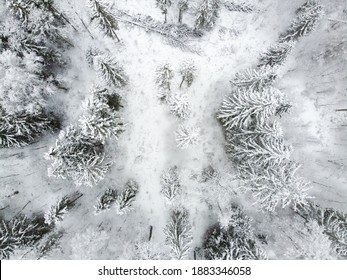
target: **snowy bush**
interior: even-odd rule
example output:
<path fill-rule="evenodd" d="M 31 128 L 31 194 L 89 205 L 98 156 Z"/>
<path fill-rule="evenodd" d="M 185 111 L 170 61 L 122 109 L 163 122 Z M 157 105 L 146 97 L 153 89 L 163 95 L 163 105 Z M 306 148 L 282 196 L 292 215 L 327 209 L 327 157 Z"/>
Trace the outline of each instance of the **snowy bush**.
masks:
<path fill-rule="evenodd" d="M 181 193 L 182 189 L 182 187 L 179 181 L 178 167 L 174 166 L 165 170 L 164 171 L 161 176 L 161 194 L 164 196 L 168 203 L 173 203 L 178 197 Z"/>
<path fill-rule="evenodd" d="M 121 215 L 125 214 L 133 209 L 132 205 L 138 192 L 138 186 L 136 182 L 132 180 L 129 180 L 126 185 L 124 189 L 117 197 L 114 204 L 115 204 L 116 213 L 120 215 Z"/>
<path fill-rule="evenodd" d="M 175 133 L 175 137 L 177 145 L 178 148 L 182 149 L 186 149 L 191 146 L 196 144 L 198 142 L 200 129 L 196 127 L 180 125 L 178 129 L 177 129 Z"/>
<path fill-rule="evenodd" d="M 263 252 L 258 247 L 254 239 L 249 217 L 243 213 L 244 212 L 237 207 L 232 207 L 230 215 L 229 224 L 221 226 L 219 223 L 213 226 L 206 232 L 205 239 L 203 246 L 205 258 L 209 260 L 257 260 L 266 258 Z"/>
<path fill-rule="evenodd" d="M 48 170 L 49 176 L 65 179 L 68 178 L 72 179 L 77 186 L 83 185 L 92 186 L 102 179 L 112 164 L 112 162 L 106 162 L 103 144 L 99 140 L 91 138 L 89 135 L 84 135 L 80 130 L 70 125 L 65 130 L 61 131 L 57 140 L 55 147 L 51 147 L 49 152 L 45 156 L 46 159 L 53 160 L 52 166 Z"/>
<path fill-rule="evenodd" d="M 169 246 L 171 251 L 171 257 L 178 260 L 185 259 L 188 255 L 189 251 L 191 250 L 190 245 L 192 241 L 192 228 L 189 222 L 189 214 L 187 210 L 183 208 L 184 209 L 178 209 L 171 212 L 170 219 L 169 223 L 164 230 L 166 237 L 166 242 Z"/>
<path fill-rule="evenodd" d="M 154 243 L 150 241 L 138 241 L 134 246 L 133 254 L 131 257 L 132 260 L 162 260 L 166 259 L 165 253 L 160 245 L 156 243 Z"/>
<path fill-rule="evenodd" d="M 94 206 L 95 210 L 95 214 L 98 214 L 105 211 L 110 209 L 111 207 L 115 202 L 117 198 L 117 191 L 114 189 L 107 189 L 98 199 L 96 205 Z"/>
<path fill-rule="evenodd" d="M 323 15 L 324 11 L 323 10 L 323 6 L 316 1 L 312 0 L 308 0 L 304 5 L 297 10 L 296 18 L 292 22 L 290 28 L 280 36 L 280 42 L 285 42 L 298 40 L 299 38 L 304 36 L 313 31 L 317 25 L 319 21 Z"/>
<path fill-rule="evenodd" d="M 188 118 L 191 112 L 187 94 L 175 93 L 173 94 L 172 94 L 167 98 L 167 102 L 169 106 L 171 113 L 179 119 L 183 120 Z"/>
<path fill-rule="evenodd" d="M 269 88 L 260 92 L 238 88 L 224 98 L 222 106 L 219 110 L 217 117 L 220 120 L 227 130 L 233 130 L 244 129 L 252 127 L 256 124 L 262 125 L 272 117 L 276 115 L 281 107 L 285 105 L 283 94 L 278 90 L 273 88 Z"/>
<path fill-rule="evenodd" d="M 290 42 L 286 42 L 278 43 L 270 47 L 265 53 L 260 56 L 259 60 L 258 67 L 271 66 L 269 67 L 279 66 L 283 65 L 286 61 L 288 56 L 292 50 L 294 46 L 294 42 L 292 41 L 288 41 Z"/>
<path fill-rule="evenodd" d="M 50 210 L 46 212 L 44 216 L 45 222 L 46 224 L 50 225 L 54 225 L 59 222 L 63 220 L 65 215 L 75 206 L 75 202 L 78 198 L 82 196 L 79 192 L 75 192 L 75 193 L 68 195 L 65 196 L 58 201 L 55 205 L 51 206 Z"/>
<path fill-rule="evenodd" d="M 105 35 L 113 39 L 115 39 L 119 42 L 120 40 L 117 35 L 116 31 L 120 28 L 118 26 L 118 22 L 113 14 L 111 10 L 103 1 L 99 0 L 89 0 L 88 3 L 91 10 L 92 14 L 91 20 L 97 22 L 97 26 L 105 33 Z"/>

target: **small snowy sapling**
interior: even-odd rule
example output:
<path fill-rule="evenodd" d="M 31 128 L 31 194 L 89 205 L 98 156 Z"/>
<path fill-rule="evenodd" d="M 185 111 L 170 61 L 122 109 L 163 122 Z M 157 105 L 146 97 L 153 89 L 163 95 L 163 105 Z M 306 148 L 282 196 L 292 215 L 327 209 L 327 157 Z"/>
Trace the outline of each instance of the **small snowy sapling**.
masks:
<path fill-rule="evenodd" d="M 135 196 L 137 195 L 138 191 L 138 186 L 136 182 L 132 180 L 129 180 L 126 185 L 124 190 L 118 195 L 115 202 L 115 206 L 116 212 L 117 214 L 121 215 L 125 214 L 131 210 L 132 210 L 132 205 L 135 200 Z"/>
<path fill-rule="evenodd" d="M 175 133 L 175 137 L 177 145 L 178 148 L 182 149 L 186 149 L 191 146 L 196 144 L 198 142 L 200 129 L 196 127 L 190 126 L 180 125 L 176 132 Z"/>

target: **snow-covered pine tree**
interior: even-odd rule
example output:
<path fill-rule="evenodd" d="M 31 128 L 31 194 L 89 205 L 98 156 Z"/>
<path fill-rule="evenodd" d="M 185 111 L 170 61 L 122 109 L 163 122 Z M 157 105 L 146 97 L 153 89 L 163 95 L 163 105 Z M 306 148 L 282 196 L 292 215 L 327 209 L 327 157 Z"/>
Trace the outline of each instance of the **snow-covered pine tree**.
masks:
<path fill-rule="evenodd" d="M 178 170 L 177 166 L 174 166 L 163 171 L 163 172 L 161 176 L 161 193 L 169 204 L 173 203 L 178 197 L 181 193 L 182 189 L 182 187 L 179 180 Z"/>
<path fill-rule="evenodd" d="M 219 110 L 217 117 L 220 120 L 227 130 L 231 130 L 246 129 L 252 127 L 256 124 L 259 125 L 263 124 L 271 118 L 276 115 L 280 107 L 284 106 L 283 95 L 279 90 L 272 88 L 266 89 L 260 92 L 256 92 L 251 90 L 247 90 L 243 88 L 236 88 L 232 93 L 224 98 L 222 106 Z"/>
<path fill-rule="evenodd" d="M 307 192 L 310 188 L 309 184 L 298 175 L 297 172 L 300 167 L 297 163 L 287 161 L 280 165 L 276 165 L 265 167 L 261 167 L 251 164 L 252 163 L 245 164 L 239 167 L 240 189 L 241 191 L 250 192 L 254 198 L 255 202 L 261 209 L 272 212 L 274 212 L 277 206 L 284 208 L 290 205 L 296 208 L 306 204 L 309 197 Z"/>
<path fill-rule="evenodd" d="M 314 220 L 318 222 L 318 224 L 324 228 L 324 232 L 332 243 L 333 248 L 337 254 L 347 259 L 347 214 L 337 210 L 330 208 L 323 208 L 319 206 L 312 202 L 310 202 L 305 205 L 301 205 L 295 209 L 300 215 L 308 221 Z"/>
<path fill-rule="evenodd" d="M 231 142 L 228 143 L 228 151 L 233 160 L 239 164 L 243 164 L 248 163 L 252 165 L 260 166 L 266 168 L 268 167 L 281 166 L 285 165 L 286 162 L 290 160 L 290 156 L 292 149 L 291 145 L 286 145 L 282 137 L 278 138 L 270 137 L 272 138 L 260 136 L 255 139 L 247 139 L 247 141 L 243 140 L 242 138 L 237 140 L 235 144 Z"/>
<path fill-rule="evenodd" d="M 94 67 L 98 75 L 110 86 L 114 86 L 118 88 L 125 86 L 127 83 L 128 78 L 127 77 L 122 66 L 109 54 L 101 54 L 94 56 Z"/>
<path fill-rule="evenodd" d="M 177 145 L 178 148 L 182 149 L 186 149 L 190 146 L 194 145 L 198 142 L 200 129 L 196 127 L 188 126 L 184 125 L 180 125 L 176 131 L 175 134 L 175 138 Z"/>
<path fill-rule="evenodd" d="M 181 66 L 179 71 L 181 75 L 182 79 L 180 85 L 180 89 L 185 81 L 187 87 L 190 87 L 193 82 L 195 75 L 196 69 L 192 61 L 187 61 L 189 62 L 184 62 Z"/>
<path fill-rule="evenodd" d="M 248 3 L 244 2 L 227 1 L 223 1 L 223 5 L 230 11 L 235 11 L 247 13 L 251 13 L 255 11 L 256 9 L 254 6 Z"/>
<path fill-rule="evenodd" d="M 125 214 L 131 210 L 132 210 L 132 205 L 135 200 L 135 196 L 137 195 L 138 191 L 138 185 L 135 181 L 131 180 L 129 180 L 126 185 L 123 191 L 118 195 L 114 204 L 115 204 L 116 213 L 120 215 L 121 215 Z"/>
<path fill-rule="evenodd" d="M 169 223 L 164 230 L 166 237 L 166 243 L 170 246 L 171 254 L 171 258 L 179 260 L 184 259 L 188 257 L 188 254 L 191 249 L 190 245 L 192 241 L 192 228 L 189 222 L 189 214 L 187 210 L 183 208 L 171 211 L 170 219 Z"/>
<path fill-rule="evenodd" d="M 49 176 L 65 179 L 67 178 L 72 179 L 77 186 L 83 185 L 92 186 L 102 179 L 103 179 L 106 173 L 112 164 L 112 162 L 106 162 L 105 157 L 103 144 L 99 140 L 91 138 L 89 135 L 83 135 L 80 129 L 77 129 L 71 125 L 65 130 L 61 131 L 57 140 L 55 147 L 51 147 L 49 151 L 45 156 L 46 159 L 53 160 L 52 166 L 48 169 Z"/>
<path fill-rule="evenodd" d="M 218 176 L 218 171 L 212 166 L 210 165 L 204 168 L 203 169 L 200 175 L 199 182 L 203 183 L 216 179 Z"/>
<path fill-rule="evenodd" d="M 189 3 L 188 5 L 189 0 L 179 0 L 178 3 L 178 23 L 182 24 L 183 18 L 184 11 L 185 13 L 189 8 Z"/>
<path fill-rule="evenodd" d="M 8 259 L 13 252 L 17 249 L 33 245 L 46 233 L 46 229 L 42 229 L 40 224 L 35 221 L 28 218 L 22 214 L 12 218 L 12 219 L 8 221 L 2 220 L 0 223 L 0 259 Z"/>
<path fill-rule="evenodd" d="M 195 25 L 195 29 L 210 29 L 214 26 L 215 22 L 217 19 L 220 7 L 219 5 L 219 1 L 217 0 L 202 0 L 200 4 L 196 14 Z"/>
<path fill-rule="evenodd" d="M 273 139 L 271 138 L 279 139 L 283 137 L 283 132 L 281 127 L 279 123 L 275 120 L 269 122 L 265 122 L 262 124 L 258 124 L 251 129 L 247 129 L 241 128 L 237 130 L 226 131 L 226 136 L 225 136 L 227 144 L 227 150 L 232 151 L 234 146 L 240 144 L 240 142 L 258 141 L 259 138 L 263 139 L 264 142 L 267 139 Z"/>
<path fill-rule="evenodd" d="M 286 42 L 278 43 L 270 47 L 265 53 L 261 54 L 260 58 L 259 59 L 258 67 L 270 66 L 271 67 L 280 66 L 284 64 L 287 59 L 288 56 L 292 50 L 295 43 L 292 41 L 288 41 L 290 42 Z"/>
<path fill-rule="evenodd" d="M 191 112 L 187 94 L 176 93 L 172 93 L 167 99 L 167 102 L 169 106 L 171 112 L 176 118 L 181 119 L 183 120 L 188 118 Z"/>
<path fill-rule="evenodd" d="M 31 1 L 27 0 L 5 0 L 7 7 L 11 12 L 23 22 L 27 22 L 30 13 L 30 9 Z"/>
<path fill-rule="evenodd" d="M 280 42 L 295 41 L 313 31 L 317 25 L 319 21 L 323 15 L 324 11 L 323 10 L 323 6 L 315 0 L 308 0 L 303 6 L 298 9 L 296 17 L 292 22 L 290 28 L 283 33 L 280 37 Z"/>
<path fill-rule="evenodd" d="M 97 25 L 103 30 L 106 35 L 113 39 L 116 39 L 119 43 L 120 39 L 117 35 L 116 31 L 119 30 L 118 23 L 110 8 L 104 3 L 100 0 L 89 0 L 89 6 L 92 12 L 92 16 L 91 20 L 93 21 L 93 20 L 97 21 Z"/>
<path fill-rule="evenodd" d="M 95 214 L 98 214 L 105 211 L 110 209 L 111 207 L 115 202 L 117 198 L 117 191 L 114 189 L 109 188 L 99 197 L 95 206 L 94 205 L 95 210 Z"/>
<path fill-rule="evenodd" d="M 155 81 L 158 88 L 160 92 L 158 94 L 160 98 L 161 99 L 165 100 L 167 98 L 168 94 L 171 90 L 171 82 L 174 76 L 173 72 L 171 68 L 171 64 L 165 63 L 157 68 L 156 70 L 156 74 Z"/>
<path fill-rule="evenodd" d="M 82 133 L 86 135 L 90 135 L 93 139 L 97 139 L 104 143 L 106 139 L 110 138 L 112 136 L 117 139 L 120 133 L 124 131 L 124 124 L 122 119 L 117 111 L 110 107 L 109 101 L 115 93 L 111 93 L 106 89 L 94 88 L 90 96 L 87 97 L 85 102 L 86 112 L 79 120 L 82 131 Z"/>
<path fill-rule="evenodd" d="M 133 254 L 131 257 L 132 260 L 162 260 L 166 259 L 165 253 L 159 244 L 148 241 L 139 241 L 135 243 L 134 247 Z"/>
<path fill-rule="evenodd" d="M 252 69 L 248 69 L 244 71 L 239 72 L 235 74 L 235 78 L 231 81 L 232 85 L 233 85 L 238 88 L 244 88 L 248 90 L 258 91 L 262 91 L 267 88 L 271 86 L 273 84 L 277 77 L 277 75 L 272 67 L 269 67 L 265 66 L 267 67 L 263 67 Z"/>
<path fill-rule="evenodd" d="M 156 0 L 156 7 L 157 7 L 161 10 L 164 15 L 164 23 L 168 22 L 167 21 L 167 16 L 168 8 L 172 5 L 172 1 L 170 0 Z"/>
<path fill-rule="evenodd" d="M 51 131 L 55 130 L 59 128 L 60 124 L 56 118 L 52 114 L 44 112 L 33 114 L 20 113 L 14 114 L 7 114 L 0 108 L 0 148 L 21 147 L 29 144 L 34 141 L 38 137 L 45 131 Z"/>
<path fill-rule="evenodd" d="M 205 258 L 209 260 L 257 260 L 266 258 L 263 252 L 258 247 L 254 239 L 252 228 L 250 224 L 251 220 L 242 210 L 235 206 L 231 208 L 230 218 L 227 225 L 218 223 L 213 226 L 206 232 L 203 247 Z"/>
<path fill-rule="evenodd" d="M 65 196 L 58 200 L 56 204 L 51 206 L 51 208 L 46 212 L 44 216 L 45 222 L 48 225 L 53 226 L 60 222 L 64 219 L 64 217 L 75 205 L 76 200 L 82 196 L 82 194 L 78 192 L 74 192 L 74 193 Z"/>

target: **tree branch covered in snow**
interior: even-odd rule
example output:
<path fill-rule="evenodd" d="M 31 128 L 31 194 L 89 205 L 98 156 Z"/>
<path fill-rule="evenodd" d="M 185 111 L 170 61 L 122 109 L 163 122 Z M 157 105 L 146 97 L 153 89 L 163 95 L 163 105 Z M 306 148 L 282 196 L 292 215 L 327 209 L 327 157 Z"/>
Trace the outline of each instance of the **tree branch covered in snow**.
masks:
<path fill-rule="evenodd" d="M 117 198 L 117 192 L 115 189 L 111 189 L 109 188 L 99 197 L 95 206 L 94 205 L 95 210 L 95 214 L 98 214 L 105 211 L 110 209 L 111 207 L 115 202 Z"/>
<path fill-rule="evenodd" d="M 114 204 L 115 204 L 116 213 L 120 215 L 121 215 L 125 214 L 131 210 L 132 210 L 132 205 L 138 192 L 138 186 L 136 182 L 132 180 L 129 180 L 126 185 L 124 190 L 118 195 Z"/>
<path fill-rule="evenodd" d="M 195 127 L 180 125 L 178 129 L 177 129 L 175 133 L 175 137 L 177 145 L 177 147 L 181 149 L 185 149 L 189 147 L 190 146 L 194 145 L 198 142 L 200 129 L 196 127 Z"/>

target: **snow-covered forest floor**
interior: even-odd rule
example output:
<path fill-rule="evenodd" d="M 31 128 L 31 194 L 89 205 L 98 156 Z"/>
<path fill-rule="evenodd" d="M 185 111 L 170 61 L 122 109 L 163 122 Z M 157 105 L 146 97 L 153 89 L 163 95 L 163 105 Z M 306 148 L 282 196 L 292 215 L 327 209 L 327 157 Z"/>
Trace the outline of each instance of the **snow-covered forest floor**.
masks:
<path fill-rule="evenodd" d="M 227 253 L 206 253 L 206 231 L 218 222 L 222 230 L 231 226 L 231 216 L 240 214 L 234 221 L 246 220 L 238 226 L 245 232 L 251 227 L 247 240 L 255 240 L 247 244 L 257 248 L 249 258 L 288 259 L 298 258 L 333 259 L 347 258 L 347 248 L 342 252 L 337 250 L 323 223 L 316 223 L 297 214 L 294 203 L 283 208 L 280 201 L 273 212 L 262 209 L 250 192 L 241 192 L 238 168 L 226 150 L 225 129 L 217 116 L 225 97 L 233 91 L 231 81 L 239 71 L 256 68 L 260 56 L 271 46 L 277 43 L 281 34 L 287 30 L 304 0 L 217 1 L 220 5 L 215 23 L 200 36 L 168 40 L 167 36 L 146 28 L 132 24 L 122 11 L 132 15 L 141 14 L 163 23 L 164 16 L 154 0 L 147 1 L 131 0 L 105 1 L 118 20 L 117 40 L 106 36 L 91 18 L 91 10 L 83 0 L 54 1 L 56 6 L 69 20 L 70 24 L 64 24 L 62 35 L 71 43 L 63 48 L 62 55 L 67 62 L 64 66 L 55 71 L 56 79 L 66 88 L 48 96 L 46 107 L 59 117 L 62 131 L 71 124 L 78 126 L 80 117 L 86 112 L 85 100 L 94 86 L 102 84 L 103 80 L 89 64 L 85 55 L 91 47 L 110 54 L 124 69 L 128 81 L 126 85 L 115 89 L 122 99 L 119 113 L 126 124 L 122 133 L 104 141 L 106 160 L 114 162 L 104 176 L 91 187 L 84 184 L 75 187 L 74 180 L 57 178 L 46 172 L 52 162 L 44 157 L 56 143 L 60 129 L 44 133 L 27 146 L 0 148 L 0 218 L 7 222 L 20 213 L 32 218 L 47 212 L 59 199 L 76 191 L 81 195 L 61 221 L 54 223 L 53 233 L 62 233 L 56 244 L 40 255 L 37 246 L 42 246 L 41 239 L 28 246 L 16 246 L 9 258 L 16 259 L 114 259 L 157 258 L 161 259 L 242 258 L 229 248 Z M 284 93 L 286 99 L 292 107 L 278 119 L 285 142 L 294 148 L 290 158 L 302 165 L 297 174 L 309 183 L 308 201 L 313 202 L 323 209 L 328 208 L 347 214 L 347 0 L 320 0 L 324 11 L 313 31 L 298 40 L 285 63 L 277 71 L 278 76 L 273 85 Z M 99 198 L 109 187 L 121 192 L 130 178 L 138 184 L 138 191 L 129 211 L 123 214 L 118 214 L 113 205 L 109 210 L 96 215 L 94 206 Z M 169 65 L 173 74 L 170 86 L 170 94 L 186 95 L 190 108 L 190 114 L 185 120 L 171 114 L 168 102 L 159 98 L 160 89 L 156 82 L 158 68 L 165 64 Z M 161 191 L 163 187 L 162 173 L 176 165 L 179 182 L 179 195 L 169 204 Z M 180 211 L 187 210 L 182 227 L 183 241 L 178 245 L 168 237 L 167 229 L 174 209 Z M 197 141 L 183 149 L 177 146 L 174 133 L 181 125 L 195 128 L 198 134 Z M 191 86 L 184 83 L 180 88 L 182 63 L 192 62 L 196 69 Z M 202 0 L 191 0 L 182 21 L 193 29 L 197 8 Z M 11 16 L 6 7 L 8 0 L 0 0 L 0 27 L 6 26 Z M 256 8 L 252 11 L 228 11 L 222 2 L 234 2 Z M 167 11 L 167 24 L 177 24 L 178 16 L 177 0 Z M 345 220 L 339 239 L 347 241 L 347 220 Z M 205 180 L 202 174 L 211 166 L 215 173 Z M 222 240 L 213 250 L 221 251 L 225 250 Z M 0 74 L 10 70 L 4 67 L 0 60 Z M 0 47 L 0 54 L 6 51 L 4 42 Z M 240 207 L 242 213 L 237 212 L 231 205 Z M 52 238 L 52 233 L 47 233 L 46 240 Z M 185 251 L 180 258 L 177 251 Z M 234 240 L 245 240 L 237 235 Z M 235 236 L 237 226 L 232 224 Z M 7 28 L 0 28 L 0 34 Z"/>

